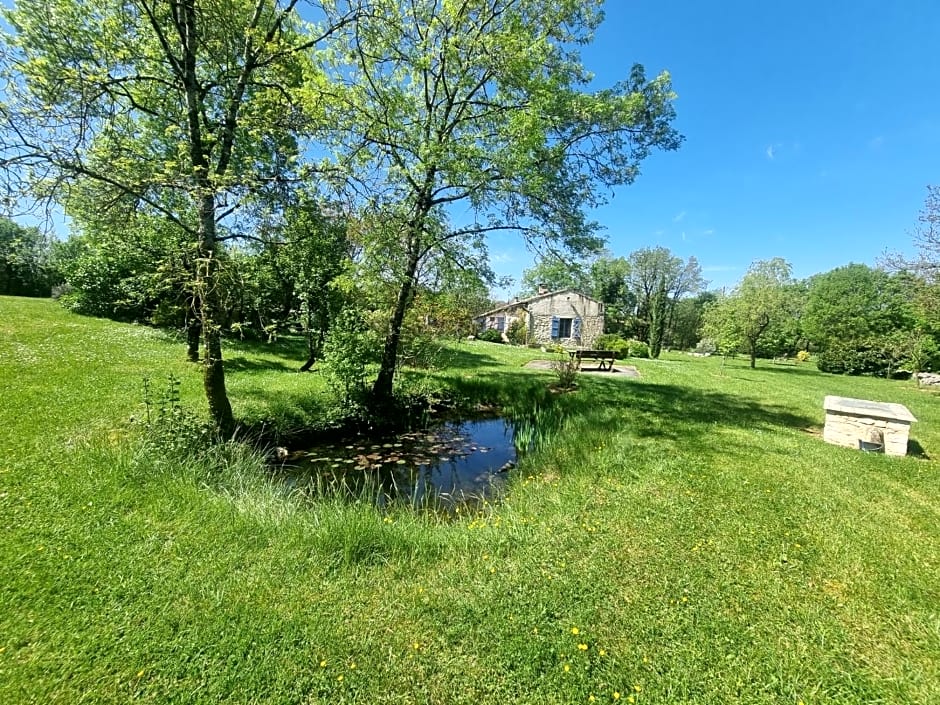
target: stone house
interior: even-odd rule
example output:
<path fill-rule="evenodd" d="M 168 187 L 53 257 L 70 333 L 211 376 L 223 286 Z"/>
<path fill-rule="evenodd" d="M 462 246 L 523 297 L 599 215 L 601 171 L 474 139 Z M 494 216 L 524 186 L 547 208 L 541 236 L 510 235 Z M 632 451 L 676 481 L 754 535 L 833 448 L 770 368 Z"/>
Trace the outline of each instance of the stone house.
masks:
<path fill-rule="evenodd" d="M 572 348 L 591 349 L 595 341 L 604 331 L 604 303 L 571 289 L 562 290 L 540 293 L 535 296 L 510 302 L 480 315 L 475 319 L 482 329 L 497 329 L 506 341 L 506 333 L 514 321 L 519 320 L 525 324 L 528 343 L 551 345 L 556 344 Z"/>

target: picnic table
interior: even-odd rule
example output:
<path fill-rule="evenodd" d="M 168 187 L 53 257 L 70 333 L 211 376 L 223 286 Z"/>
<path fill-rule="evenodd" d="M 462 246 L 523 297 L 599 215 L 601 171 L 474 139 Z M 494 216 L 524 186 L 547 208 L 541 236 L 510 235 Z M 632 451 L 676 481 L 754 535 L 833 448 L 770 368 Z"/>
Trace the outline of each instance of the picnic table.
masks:
<path fill-rule="evenodd" d="M 601 371 L 612 371 L 615 358 L 614 352 L 609 350 L 572 350 L 568 352 L 572 359 L 576 359 L 578 364 L 579 370 L 584 359 L 590 359 L 597 360 L 598 364 L 597 369 Z"/>

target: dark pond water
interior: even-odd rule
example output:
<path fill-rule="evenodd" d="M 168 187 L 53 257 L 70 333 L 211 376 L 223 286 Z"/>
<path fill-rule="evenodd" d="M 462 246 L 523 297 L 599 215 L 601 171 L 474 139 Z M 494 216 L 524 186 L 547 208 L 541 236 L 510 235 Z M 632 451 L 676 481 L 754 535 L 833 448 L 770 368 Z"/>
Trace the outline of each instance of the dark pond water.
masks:
<path fill-rule="evenodd" d="M 361 438 L 321 445 L 292 455 L 282 470 L 283 479 L 292 489 L 314 495 L 332 492 L 346 493 L 354 497 L 370 497 L 379 507 L 402 501 L 420 508 L 426 506 L 448 510 L 459 506 L 479 504 L 498 495 L 505 482 L 507 472 L 515 465 L 514 428 L 509 422 L 498 418 L 441 423 L 429 428 L 381 439 Z"/>

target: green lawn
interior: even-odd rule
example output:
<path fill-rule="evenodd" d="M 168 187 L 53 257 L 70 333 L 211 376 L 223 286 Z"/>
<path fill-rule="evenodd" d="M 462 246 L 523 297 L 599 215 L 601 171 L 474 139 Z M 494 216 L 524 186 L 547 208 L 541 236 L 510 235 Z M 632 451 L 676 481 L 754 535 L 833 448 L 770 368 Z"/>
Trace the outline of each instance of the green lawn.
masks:
<path fill-rule="evenodd" d="M 185 363 L 183 343 L 150 329 L 73 316 L 47 301 L 0 298 L 0 703 L 311 703 L 356 702 L 411 703 L 716 703 L 940 703 L 940 398 L 905 382 L 831 376 L 800 367 L 668 355 L 661 361 L 635 360 L 641 379 L 582 376 L 574 394 L 548 395 L 551 374 L 521 369 L 537 353 L 478 342 L 460 344 L 436 379 L 459 395 L 513 405 L 552 404 L 566 419 L 546 448 L 521 462 L 505 500 L 474 516 L 451 521 L 333 501 L 304 504 L 270 485 L 252 453 L 220 448 L 214 461 L 169 462 L 147 451 L 130 419 L 142 413 L 141 378 L 179 377 L 185 404 L 201 411 L 199 368 Z M 230 388 L 237 416 L 257 422 L 270 416 L 291 427 L 315 419 L 325 391 L 318 375 L 292 373 L 304 356 L 243 343 L 228 347 Z M 890 458 L 829 446 L 819 438 L 826 393 L 904 403 L 919 420 L 911 432 L 922 457 Z"/>

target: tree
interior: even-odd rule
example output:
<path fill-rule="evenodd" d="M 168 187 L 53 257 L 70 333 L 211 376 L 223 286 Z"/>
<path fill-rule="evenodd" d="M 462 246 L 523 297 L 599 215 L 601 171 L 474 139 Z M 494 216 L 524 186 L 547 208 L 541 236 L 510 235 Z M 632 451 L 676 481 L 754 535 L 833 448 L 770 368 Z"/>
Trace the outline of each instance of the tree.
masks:
<path fill-rule="evenodd" d="M 733 292 L 706 309 L 704 316 L 706 336 L 714 338 L 723 352 L 728 352 L 743 348 L 750 358 L 750 367 L 755 368 L 759 343 L 772 324 L 792 315 L 792 299 L 788 294 L 788 288 L 791 284 L 791 265 L 781 258 L 754 262 Z"/>
<path fill-rule="evenodd" d="M 591 263 L 588 275 L 589 282 L 587 293 L 605 304 L 605 333 L 623 333 L 628 321 L 636 306 L 636 298 L 629 288 L 630 263 L 624 258 L 611 256 L 605 251 Z"/>
<path fill-rule="evenodd" d="M 913 322 L 907 293 L 899 280 L 880 270 L 873 269 L 863 264 L 850 264 L 810 278 L 803 323 L 806 336 L 822 350 L 834 343 L 851 345 L 887 335 L 896 330 L 909 329 Z"/>
<path fill-rule="evenodd" d="M 644 338 L 649 342 L 651 357 L 658 357 L 668 328 L 672 322 L 676 304 L 681 297 L 701 291 L 706 283 L 702 276 L 701 268 L 696 259 L 691 256 L 685 263 L 664 247 L 639 249 L 628 256 L 630 286 L 637 300 L 637 337 Z"/>
<path fill-rule="evenodd" d="M 43 3 L 23 3 L 5 13 L 13 32 L 3 37 L 1 72 L 6 85 L 0 112 L 0 159 L 8 193 L 58 200 L 68 212 L 80 192 L 101 211 L 129 214 L 139 212 L 160 216 L 185 233 L 193 248 L 191 286 L 204 344 L 204 387 L 213 423 L 224 434 L 232 433 L 234 421 L 225 383 L 221 341 L 219 264 L 221 242 L 220 223 L 233 214 L 249 192 L 286 179 L 298 149 L 291 130 L 298 116 L 290 94 L 308 68 L 305 54 L 329 33 L 310 37 L 299 33 L 294 0 L 94 0 L 51 0 Z"/>
<path fill-rule="evenodd" d="M 0 295 L 45 297 L 50 295 L 53 276 L 50 267 L 51 243 L 38 228 L 20 226 L 11 220 L 0 217 Z"/>
<path fill-rule="evenodd" d="M 675 306 L 670 342 L 672 346 L 681 349 L 690 349 L 695 347 L 702 338 L 703 315 L 706 307 L 717 299 L 718 295 L 714 292 L 703 292 L 693 297 L 687 297 L 679 300 Z"/>
<path fill-rule="evenodd" d="M 517 232 L 528 241 L 562 252 L 582 253 L 598 247 L 597 226 L 584 213 L 604 200 L 599 185 L 611 187 L 631 183 L 639 173 L 639 164 L 654 149 L 676 149 L 682 140 L 672 127 L 674 96 L 667 73 L 648 81 L 641 66 L 634 66 L 627 80 L 609 89 L 587 92 L 590 78 L 574 48 L 589 41 L 602 16 L 600 0 L 465 0 L 461 2 L 438 0 L 374 0 L 368 15 L 343 29 L 334 53 L 333 74 L 342 83 L 326 110 L 335 146 L 360 176 L 359 204 L 372 216 L 373 249 L 385 254 L 380 265 L 394 277 L 397 290 L 385 339 L 380 369 L 372 390 L 377 401 L 390 399 L 404 317 L 412 300 L 420 267 L 430 257 L 444 257 L 470 269 L 483 260 L 483 234 L 499 230 Z M 470 213 L 469 221 L 452 227 L 446 215 L 458 206 Z M 336 0 L 332 12 L 347 5 Z"/>
<path fill-rule="evenodd" d="M 932 331 L 940 334 L 940 185 L 927 186 L 927 196 L 923 207 L 918 217 L 918 223 L 913 233 L 913 242 L 918 251 L 916 259 L 909 259 L 897 253 L 886 254 L 882 259 L 882 265 L 892 271 L 910 274 L 916 284 L 910 288 L 910 292 L 924 322 Z"/>
<path fill-rule="evenodd" d="M 588 277 L 583 263 L 576 260 L 567 260 L 555 255 L 550 254 L 538 259 L 532 267 L 527 269 L 523 272 L 521 294 L 526 297 L 536 295 L 542 290 L 554 291 L 567 288 L 579 290 L 586 290 Z"/>

